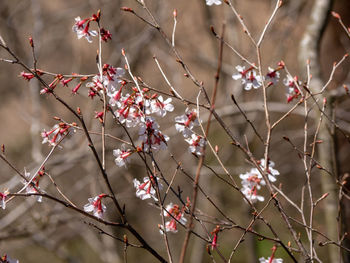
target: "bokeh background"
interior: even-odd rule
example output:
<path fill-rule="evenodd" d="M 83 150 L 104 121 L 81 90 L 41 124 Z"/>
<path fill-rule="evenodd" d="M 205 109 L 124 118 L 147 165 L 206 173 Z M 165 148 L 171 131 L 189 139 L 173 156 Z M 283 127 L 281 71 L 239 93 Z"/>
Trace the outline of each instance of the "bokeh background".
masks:
<path fill-rule="evenodd" d="M 125 49 L 131 65 L 132 72 L 153 88 L 170 92 L 152 57 L 157 57 L 171 83 L 180 94 L 192 101 L 196 100 L 198 88 L 188 79 L 168 46 L 158 32 L 129 13 L 121 11 L 119 7 L 128 6 L 147 19 L 147 14 L 135 1 L 107 0 L 50 0 L 0 0 L 0 34 L 12 50 L 29 66 L 33 63 L 28 37 L 33 36 L 39 69 L 56 73 L 69 74 L 74 73 L 97 74 L 96 60 L 97 40 L 90 44 L 83 39 L 79 40 L 71 29 L 75 17 L 87 18 L 101 8 L 102 14 L 102 26 L 111 31 L 113 40 L 103 45 L 103 62 L 120 67 L 124 66 L 121 49 Z M 87 224 L 91 221 L 47 199 L 39 205 L 34 198 L 17 198 L 0 211 L 0 253 L 6 253 L 22 262 L 123 262 L 123 244 L 103 235 Z M 39 95 L 40 85 L 34 80 L 27 82 L 18 76 L 23 68 L 0 61 L 0 144 L 4 144 L 8 160 L 21 171 L 35 171 L 49 151 L 48 145 L 41 145 L 40 131 L 53 126 L 57 122 L 52 118 L 57 115 L 69 123 L 77 120 L 52 97 Z M 207 7 L 204 0 L 190 0 L 164 1 L 148 0 L 147 4 L 167 35 L 171 36 L 173 25 L 173 10 L 177 9 L 176 47 L 197 79 L 202 80 L 209 93 L 213 88 L 217 62 L 219 43 L 210 30 L 210 24 L 220 34 L 222 24 L 226 23 L 225 39 L 251 61 L 257 62 L 254 49 L 227 5 Z M 241 143 L 247 141 L 250 149 L 258 159 L 263 157 L 263 146 L 230 99 L 232 93 L 260 132 L 264 135 L 265 127 L 261 90 L 243 91 L 240 82 L 231 79 L 237 65 L 242 65 L 242 61 L 225 46 L 216 109 Z M 78 132 L 63 142 L 63 148 L 56 151 L 45 166 L 60 188 L 73 202 L 82 207 L 89 198 L 106 190 L 93 157 L 82 133 Z M 263 66 L 276 67 L 278 62 L 283 60 L 292 74 L 305 81 L 306 66 L 302 67 L 298 60 L 299 41 L 309 20 L 314 0 L 286 0 L 268 31 L 262 47 Z M 167 255 L 157 225 L 161 223 L 160 210 L 150 201 L 142 201 L 135 196 L 132 179 L 145 177 L 147 172 L 135 155 L 127 169 L 115 166 L 112 151 L 121 147 L 120 142 L 109 138 L 107 142 L 107 170 L 118 198 L 125 205 L 128 219 L 163 256 Z M 298 146 L 302 146 L 304 118 L 302 109 L 297 109 L 289 118 L 282 122 L 273 134 L 270 157 L 281 174 L 277 182 L 293 201 L 299 202 L 301 188 L 305 181 L 302 164 L 296 152 L 281 137 L 288 136 Z M 176 164 L 170 157 L 170 152 L 194 178 L 197 159 L 189 153 L 182 136 L 174 130 L 174 117 L 184 113 L 186 105 L 174 100 L 175 110 L 160 122 L 162 131 L 171 137 L 168 151 L 156 154 L 156 158 L 166 178 L 170 180 L 176 169 Z M 209 196 L 231 217 L 244 227 L 251 217 L 250 212 L 238 193 L 216 178 L 209 169 L 203 168 L 200 184 Z M 323 77 L 327 80 L 334 61 L 338 61 L 350 48 L 350 41 L 335 19 L 330 18 L 320 48 L 320 61 Z M 224 133 L 214 121 L 209 136 L 212 144 L 219 146 L 219 154 L 230 173 L 236 177 L 252 168 L 242 154 L 233 147 Z M 258 37 L 274 7 L 276 1 L 268 0 L 233 1 L 253 36 Z M 101 110 L 100 101 L 87 98 L 87 89 L 81 88 L 79 95 L 73 96 L 69 88 L 58 88 L 56 92 L 75 108 L 80 106 L 90 131 L 100 131 L 100 122 L 94 118 L 95 112 Z M 233 262 L 256 262 L 259 256 L 268 257 L 273 244 L 248 235 L 233 258 Z M 272 119 L 276 120 L 291 107 L 286 102 L 285 88 L 281 83 L 268 91 Z M 0 165 L 0 189 L 9 188 L 12 192 L 22 186 L 21 180 L 3 161 Z M 212 262 L 205 249 L 207 244 L 192 237 L 186 262 Z M 342 135 L 338 134 L 337 145 L 338 171 L 341 176 L 349 171 L 349 145 Z M 345 98 L 336 103 L 336 120 L 345 133 L 350 133 L 349 99 Z M 219 249 L 227 256 L 242 233 L 237 229 L 220 233 Z M 286 243 L 291 238 L 277 211 L 273 206 L 263 214 L 278 231 Z M 349 62 L 345 61 L 335 74 L 329 89 L 334 89 L 349 81 Z M 128 262 L 154 262 L 154 258 L 143 249 L 127 248 Z M 192 196 L 192 182 L 179 171 L 174 182 L 175 189 L 180 185 L 183 197 Z M 181 228 L 178 233 L 169 235 L 170 244 L 176 262 L 179 255 L 185 231 Z M 333 9 L 341 14 L 346 25 L 350 25 L 350 3 L 346 0 L 335 0 Z M 216 210 L 200 194 L 197 208 L 204 214 L 221 219 Z M 120 127 L 108 118 L 107 133 L 123 139 L 127 138 Z M 316 211 L 315 228 L 326 231 L 323 215 L 324 209 L 321 203 Z M 40 186 L 47 192 L 58 196 L 57 191 L 48 178 L 44 178 Z M 206 163 L 220 174 L 225 175 L 211 154 L 206 157 Z M 322 196 L 318 174 L 315 170 L 313 184 L 315 196 Z M 125 233 L 119 229 L 103 227 L 107 231 L 121 238 Z M 269 234 L 265 226 L 258 222 L 253 226 L 256 231 Z M 106 215 L 111 220 L 117 220 L 117 214 L 111 208 Z M 327 263 L 328 253 L 325 247 L 318 253 Z M 310 139 L 317 123 L 310 121 Z M 290 261 L 280 248 L 276 255 Z M 100 136 L 92 137 L 100 150 Z M 0 49 L 0 58 L 8 58 L 7 53 Z M 301 239 L 305 238 L 304 231 L 295 224 L 296 229 L 301 231 Z M 210 232 L 216 226 L 208 222 L 207 227 Z M 285 204 L 288 212 L 294 214 L 294 210 Z M 174 196 L 169 195 L 168 201 L 176 202 Z M 137 129 L 131 131 L 137 140 Z M 317 236 L 315 242 L 324 241 Z M 203 120 L 208 113 L 203 111 Z"/>

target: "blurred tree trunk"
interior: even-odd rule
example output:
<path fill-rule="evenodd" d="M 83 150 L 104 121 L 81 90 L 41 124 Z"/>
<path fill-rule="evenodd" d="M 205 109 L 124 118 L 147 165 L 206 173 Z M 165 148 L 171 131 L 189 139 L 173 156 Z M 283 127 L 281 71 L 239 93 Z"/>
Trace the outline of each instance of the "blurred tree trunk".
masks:
<path fill-rule="evenodd" d="M 333 240 L 338 242 L 338 237 L 337 206 L 338 202 L 337 197 L 337 191 L 335 183 L 337 176 L 336 164 L 332 155 L 336 154 L 334 150 L 334 136 L 332 133 L 332 125 L 326 117 L 323 117 L 318 137 L 323 142 L 318 145 L 318 158 L 320 163 L 327 171 L 331 171 L 333 178 L 326 172 L 322 170 L 320 171 L 322 190 L 323 193 L 329 193 L 329 195 L 325 200 L 325 208 L 324 210 L 327 229 L 327 236 Z M 300 44 L 299 61 L 301 68 L 305 68 L 306 60 L 309 58 L 312 77 L 310 84 L 311 91 L 315 93 L 320 91 L 324 84 L 321 74 L 320 57 L 320 45 L 323 34 L 333 2 L 333 0 L 315 0 L 310 16 L 310 19 L 307 26 Z M 324 114 L 331 118 L 333 104 L 328 89 L 322 94 L 327 101 L 327 106 Z M 330 262 L 341 262 L 337 246 L 328 246 Z M 315 122 L 319 121 L 321 113 L 318 109 L 315 118 Z"/>

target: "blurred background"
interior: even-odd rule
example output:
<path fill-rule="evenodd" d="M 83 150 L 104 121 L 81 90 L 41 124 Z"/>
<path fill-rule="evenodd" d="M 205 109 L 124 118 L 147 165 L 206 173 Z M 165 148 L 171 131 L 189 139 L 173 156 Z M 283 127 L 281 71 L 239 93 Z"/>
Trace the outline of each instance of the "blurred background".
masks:
<path fill-rule="evenodd" d="M 7 44 L 23 61 L 32 67 L 33 59 L 28 37 L 33 36 L 39 69 L 60 74 L 97 74 L 96 53 L 99 44 L 95 38 L 91 45 L 84 39 L 78 40 L 72 29 L 75 17 L 87 18 L 101 9 L 103 27 L 111 31 L 113 39 L 102 46 L 103 62 L 118 67 L 125 66 L 120 50 L 124 48 L 129 59 L 132 72 L 153 88 L 169 93 L 169 88 L 154 62 L 153 56 L 157 57 L 169 81 L 182 96 L 192 101 L 196 100 L 198 89 L 188 78 L 169 47 L 158 32 L 131 14 L 119 10 L 123 6 L 131 7 L 141 16 L 148 18 L 147 14 L 135 1 L 107 0 L 80 1 L 76 0 L 0 0 L 0 33 Z M 37 203 L 34 198 L 15 198 L 6 209 L 0 211 L 0 252 L 24 262 L 123 262 L 123 244 L 99 233 L 96 229 L 88 225 L 89 220 L 49 200 Z M 78 121 L 51 96 L 39 95 L 41 87 L 34 79 L 27 83 L 20 76 L 23 68 L 0 61 L 0 144 L 4 144 L 7 159 L 20 171 L 35 172 L 49 151 L 49 146 L 41 144 L 40 132 L 53 126 L 56 122 L 53 117 L 58 116 L 68 122 Z M 204 0 L 150 1 L 147 4 L 166 34 L 171 37 L 173 25 L 173 9 L 178 11 L 175 45 L 184 60 L 198 80 L 203 81 L 209 95 L 213 89 L 218 57 L 219 43 L 209 30 L 212 24 L 218 34 L 226 22 L 225 40 L 251 61 L 257 63 L 254 47 L 227 5 L 207 6 Z M 44 167 L 65 194 L 80 207 L 87 203 L 87 199 L 107 190 L 82 132 L 78 131 L 63 142 L 61 149 L 56 150 Z M 237 138 L 243 143 L 247 142 L 251 151 L 258 160 L 263 157 L 263 146 L 230 98 L 233 93 L 239 104 L 263 136 L 265 127 L 261 90 L 244 91 L 239 81 L 231 80 L 236 65 L 245 65 L 229 48 L 225 47 L 216 107 L 218 112 Z M 306 65 L 300 66 L 298 55 L 299 43 L 310 18 L 314 0 L 285 0 L 269 30 L 262 46 L 262 62 L 266 71 L 268 66 L 276 68 L 279 61 L 284 61 L 292 75 L 298 75 L 300 80 L 305 81 Z M 136 197 L 132 179 L 146 177 L 146 169 L 135 155 L 127 168 L 115 166 L 112 151 L 122 146 L 119 141 L 107 138 L 107 169 L 118 199 L 125 206 L 128 220 L 158 252 L 167 256 L 157 225 L 161 223 L 160 210 L 150 201 L 142 201 Z M 282 137 L 288 136 L 298 148 L 303 146 L 304 109 L 299 108 L 275 129 L 271 145 L 271 157 L 281 174 L 277 182 L 291 199 L 298 203 L 305 177 L 302 163 L 297 153 Z M 172 153 L 193 178 L 198 160 L 187 151 L 188 145 L 174 127 L 174 118 L 184 112 L 186 105 L 174 100 L 175 111 L 159 121 L 162 132 L 170 137 L 168 150 L 154 155 L 168 181 L 172 177 L 178 165 L 169 157 Z M 248 207 L 239 194 L 216 177 L 209 169 L 203 168 L 200 185 L 219 207 L 239 224 L 246 226 L 251 217 Z M 329 18 L 320 49 L 320 63 L 324 80 L 328 79 L 334 61 L 339 61 L 350 48 L 350 41 L 335 19 Z M 228 170 L 240 182 L 238 175 L 252 169 L 243 154 L 231 145 L 229 139 L 216 122 L 213 122 L 209 136 L 211 143 L 219 146 L 219 155 Z M 275 5 L 273 0 L 233 1 L 254 38 L 258 38 Z M 100 122 L 94 118 L 95 112 L 103 110 L 100 102 L 87 97 L 88 90 L 83 87 L 77 96 L 70 93 L 75 84 L 70 84 L 70 88 L 60 87 L 55 90 L 74 108 L 81 107 L 89 130 L 100 132 Z M 270 256 L 273 243 L 259 240 L 254 236 L 247 235 L 234 256 L 233 262 L 256 262 L 259 256 Z M 272 120 L 277 120 L 291 107 L 286 100 L 286 90 L 281 81 L 278 85 L 268 90 Z M 338 177 L 350 171 L 349 146 L 343 134 L 337 133 L 337 149 Z M 22 187 L 21 179 L 4 162 L 0 162 L 0 191 L 8 187 L 12 192 Z M 192 236 L 186 262 L 212 262 L 206 251 L 206 243 Z M 350 131 L 350 105 L 347 98 L 336 102 L 335 120 L 347 135 Z M 219 249 L 227 257 L 242 233 L 234 229 L 219 233 Z M 273 225 L 286 243 L 291 239 L 276 209 L 272 205 L 263 215 Z M 345 61 L 335 73 L 330 90 L 349 82 L 349 62 Z M 127 251 L 128 262 L 155 262 L 154 258 L 146 251 L 129 247 Z M 192 197 L 192 182 L 179 170 L 173 188 L 181 187 L 183 197 Z M 175 261 L 178 260 L 185 231 L 180 227 L 178 234 L 168 234 Z M 350 25 L 350 1 L 336 0 L 333 7 L 342 17 L 346 25 Z M 199 195 L 197 208 L 205 215 L 222 219 L 218 213 L 207 201 L 203 195 Z M 128 140 L 123 131 L 110 117 L 107 122 L 107 134 Z M 321 202 L 315 212 L 315 228 L 326 231 L 323 215 L 324 208 Z M 40 187 L 52 195 L 59 196 L 56 189 L 48 178 L 43 178 Z M 209 154 L 204 162 L 221 175 L 225 176 L 214 156 Z M 318 171 L 313 172 L 314 196 L 322 196 Z M 252 229 L 267 235 L 271 234 L 264 224 L 257 222 Z M 101 226 L 108 232 L 120 237 L 127 233 L 120 229 Z M 118 220 L 117 214 L 111 208 L 106 215 L 109 220 Z M 328 257 L 327 248 L 321 248 L 318 255 L 327 262 Z M 92 135 L 97 148 L 101 149 L 101 136 Z M 278 248 L 276 255 L 290 262 L 283 250 Z M 317 124 L 310 120 L 310 142 Z M 302 240 L 306 238 L 304 230 L 296 225 Z M 4 50 L 0 50 L 0 58 L 10 58 Z M 284 203 L 287 212 L 292 214 L 296 211 Z M 209 222 L 206 226 L 210 232 L 216 225 Z M 169 195 L 167 201 L 177 202 L 175 196 Z M 344 201 L 344 211 L 349 211 L 349 204 Z M 201 114 L 206 121 L 208 114 L 204 109 Z M 133 129 L 131 133 L 137 140 L 137 130 Z M 325 241 L 317 235 L 315 242 Z M 268 193 L 263 190 L 262 194 L 267 197 Z M 112 203 L 107 201 L 106 205 L 112 207 Z M 286 74 L 281 72 L 281 80 Z M 260 209 L 264 204 L 256 204 Z M 134 241 L 129 233 L 129 240 Z"/>

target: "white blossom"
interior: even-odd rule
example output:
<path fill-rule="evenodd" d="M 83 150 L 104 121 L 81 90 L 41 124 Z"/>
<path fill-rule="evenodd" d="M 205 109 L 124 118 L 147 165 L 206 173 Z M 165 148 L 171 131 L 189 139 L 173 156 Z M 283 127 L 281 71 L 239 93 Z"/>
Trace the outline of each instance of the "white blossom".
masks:
<path fill-rule="evenodd" d="M 206 144 L 206 141 L 204 137 L 197 135 L 193 133 L 190 138 L 185 139 L 187 143 L 189 143 L 190 144 L 189 149 L 190 152 L 198 156 L 204 155 L 204 148 Z"/>
<path fill-rule="evenodd" d="M 221 5 L 222 1 L 221 3 L 221 0 L 206 0 L 206 4 L 210 6 L 214 4 L 217 5 Z"/>
<path fill-rule="evenodd" d="M 106 207 L 101 201 L 102 197 L 103 198 L 107 196 L 105 194 L 101 194 L 97 196 L 92 198 L 88 198 L 88 203 L 84 205 L 84 211 L 90 213 L 88 212 L 93 212 L 93 215 L 99 218 L 102 218 L 103 215 L 106 211 Z"/>
<path fill-rule="evenodd" d="M 252 67 L 251 67 L 247 69 L 246 70 L 244 66 L 237 65 L 236 68 L 238 72 L 238 73 L 232 75 L 232 78 L 235 80 L 241 79 L 241 82 L 244 87 L 245 90 L 251 90 L 252 88 L 256 89 L 262 86 L 262 80 L 261 76 L 257 75 L 256 70 Z"/>
<path fill-rule="evenodd" d="M 283 259 L 279 258 L 273 259 L 271 260 L 269 256 L 266 260 L 264 257 L 260 257 L 262 258 L 259 258 L 259 263 L 283 263 Z"/>
<path fill-rule="evenodd" d="M 150 177 L 144 177 L 143 179 L 143 183 L 142 183 L 138 180 L 136 178 L 133 180 L 134 186 L 136 189 L 136 196 L 143 200 L 147 199 L 152 198 L 156 201 L 158 201 L 158 199 L 156 196 L 156 191 L 154 187 L 155 184 L 154 177 L 148 178 Z M 160 190 L 162 189 L 162 185 L 157 178 L 157 180 L 158 186 Z"/>

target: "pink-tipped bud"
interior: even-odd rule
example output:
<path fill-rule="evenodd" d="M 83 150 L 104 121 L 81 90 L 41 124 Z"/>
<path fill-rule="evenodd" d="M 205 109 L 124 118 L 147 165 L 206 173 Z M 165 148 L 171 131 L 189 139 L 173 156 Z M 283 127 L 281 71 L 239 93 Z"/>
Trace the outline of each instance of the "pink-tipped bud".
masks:
<path fill-rule="evenodd" d="M 173 15 L 176 20 L 177 16 L 177 9 L 174 9 L 173 14 Z"/>
<path fill-rule="evenodd" d="M 34 46 L 33 38 L 31 37 L 29 37 L 29 42 L 31 47 L 35 47 Z"/>
<path fill-rule="evenodd" d="M 68 86 L 68 83 L 74 79 L 72 78 L 68 78 L 70 79 L 62 79 L 61 82 L 63 85 L 64 86 Z"/>
<path fill-rule="evenodd" d="M 282 68 L 282 70 L 285 66 L 285 65 L 284 61 L 280 60 L 282 61 L 278 62 L 278 66 Z"/>
<path fill-rule="evenodd" d="M 134 12 L 132 8 L 126 7 L 121 7 L 120 10 L 128 12 Z"/>
<path fill-rule="evenodd" d="M 21 76 L 26 80 L 28 81 L 32 79 L 33 77 L 34 79 L 34 75 L 31 73 L 29 73 L 21 72 Z"/>
<path fill-rule="evenodd" d="M 331 13 L 333 17 L 338 18 L 336 19 L 341 19 L 341 18 L 339 14 L 333 11 Z"/>
<path fill-rule="evenodd" d="M 72 91 L 73 94 L 77 94 L 78 91 L 82 84 L 82 82 L 79 82 L 76 86 Z"/>

